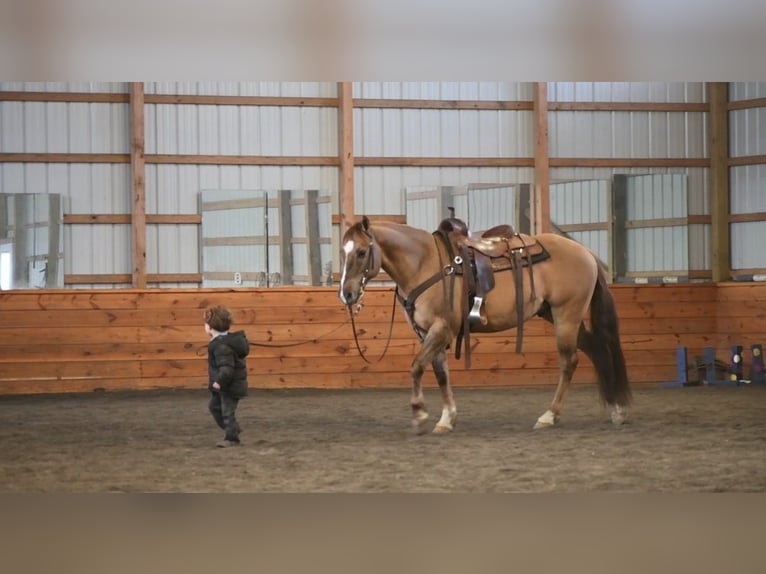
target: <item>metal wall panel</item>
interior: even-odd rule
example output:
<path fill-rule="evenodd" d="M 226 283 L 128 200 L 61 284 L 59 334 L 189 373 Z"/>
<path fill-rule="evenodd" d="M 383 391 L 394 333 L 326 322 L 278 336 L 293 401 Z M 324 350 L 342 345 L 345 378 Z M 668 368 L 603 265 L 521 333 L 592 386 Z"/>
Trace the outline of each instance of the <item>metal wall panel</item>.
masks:
<path fill-rule="evenodd" d="M 355 167 L 355 208 L 358 214 L 405 214 L 405 190 L 409 187 L 436 186 L 442 185 L 455 186 L 475 184 L 495 184 L 499 182 L 513 184 L 532 181 L 534 169 L 530 168 L 495 168 L 457 167 L 453 168 L 391 167 Z"/>
<path fill-rule="evenodd" d="M 355 108 L 354 113 L 354 155 L 360 157 L 392 156 L 397 157 L 530 157 L 534 154 L 533 119 L 532 111 L 463 110 L 428 110 Z"/>
<path fill-rule="evenodd" d="M 28 102 L 2 101 L 0 105 L 0 153 L 129 153 L 129 110 L 127 104 L 92 103 Z"/>
<path fill-rule="evenodd" d="M 689 268 L 689 245 L 687 225 L 627 229 L 627 271 L 632 272 L 672 272 L 686 274 Z M 677 218 L 684 218 L 688 215 L 686 178 L 682 175 L 657 175 L 635 176 L 627 178 L 627 220 L 632 221 Z"/>
<path fill-rule="evenodd" d="M 468 199 L 468 213 L 467 222 L 471 230 L 476 233 L 503 224 L 509 224 L 518 229 L 517 199 L 518 195 L 517 186 L 499 186 L 490 188 L 469 188 L 467 193 Z"/>
<path fill-rule="evenodd" d="M 146 154 L 337 155 L 337 111 L 329 108 L 148 104 L 146 108 Z M 532 157 L 534 137 L 533 113 L 529 111 L 370 109 L 354 109 L 354 151 L 358 156 L 473 157 Z M 653 112 L 555 112 L 550 114 L 551 156 L 596 157 L 706 157 L 708 128 L 705 114 Z M 0 152 L 129 153 L 129 113 L 127 104 L 1 102 L 0 107 Z M 195 213 L 199 189 L 320 189 L 324 193 L 337 193 L 337 169 L 316 167 L 151 165 L 147 166 L 147 213 Z M 105 166 L 0 164 L 0 192 L 58 191 L 69 203 L 65 213 L 127 213 L 130 209 L 129 169 L 126 165 Z M 357 213 L 406 213 L 405 188 L 416 186 L 467 186 L 473 184 L 515 184 L 533 181 L 533 168 L 485 168 L 355 167 L 355 195 Z M 506 82 L 354 82 L 354 98 L 532 101 L 532 84 Z M 598 101 L 705 102 L 704 83 L 558 83 L 548 84 L 550 100 Z M 331 82 L 167 82 L 146 84 L 146 94 L 336 97 L 338 84 Z M 192 226 L 147 226 L 147 262 L 150 272 L 194 272 L 199 256 Z M 82 251 L 79 237 L 90 245 L 100 242 L 105 251 L 126 250 L 117 259 L 94 255 L 86 271 L 67 269 L 66 273 L 128 272 L 131 267 L 129 226 L 87 226 L 88 230 L 67 231 L 67 248 Z M 690 214 L 709 214 L 708 169 L 664 169 L 553 168 L 552 182 L 574 179 L 610 179 L 613 173 L 646 174 L 683 174 L 688 176 L 688 205 Z M 732 169 L 732 210 L 762 210 L 763 166 Z M 763 154 L 763 110 L 751 110 L 733 120 L 733 150 Z M 0 89 L 126 93 L 127 83 L 7 83 L 0 83 Z M 732 98 L 764 97 L 766 83 L 732 84 Z M 692 226 L 701 238 L 693 241 L 693 249 L 709 240 L 707 226 Z M 582 206 L 581 217 L 588 217 L 593 206 Z"/>
<path fill-rule="evenodd" d="M 560 225 L 608 222 L 611 215 L 609 207 L 610 180 L 583 180 L 550 184 L 550 211 L 551 221 L 556 225 Z M 605 230 L 590 230 L 566 232 L 568 236 L 589 248 L 608 266 L 610 258 L 609 233 Z"/>
<path fill-rule="evenodd" d="M 254 155 L 337 156 L 337 113 L 336 109 L 261 106 L 182 105 L 178 104 L 147 104 L 146 109 L 146 154 Z"/>
<path fill-rule="evenodd" d="M 128 89 L 128 84 L 124 82 L 0 82 L 0 91 L 54 92 L 111 93 L 127 93 Z"/>
<path fill-rule="evenodd" d="M 548 97 L 550 101 L 605 102 L 655 102 L 703 103 L 707 101 L 705 84 L 700 82 L 685 83 L 681 82 L 668 83 L 662 82 L 548 82 Z"/>
<path fill-rule="evenodd" d="M 766 212 L 766 165 L 757 164 L 746 166 L 731 166 L 730 171 L 730 213 L 735 214 Z M 761 155 L 766 154 L 766 108 L 760 107 L 742 110 L 734 110 L 729 113 L 730 124 L 729 128 L 730 155 L 734 157 Z M 766 222 L 731 223 L 731 265 L 733 269 L 766 269 L 766 255 L 763 248 L 763 239 L 766 235 Z M 766 82 L 741 82 L 730 84 L 729 93 L 730 100 L 735 101 L 766 97 Z"/>
<path fill-rule="evenodd" d="M 766 236 L 766 222 L 760 221 L 758 222 L 748 222 L 733 224 L 731 226 L 731 232 L 732 258 L 731 265 L 732 269 L 766 269 L 766 249 L 764 249 L 764 239 Z"/>

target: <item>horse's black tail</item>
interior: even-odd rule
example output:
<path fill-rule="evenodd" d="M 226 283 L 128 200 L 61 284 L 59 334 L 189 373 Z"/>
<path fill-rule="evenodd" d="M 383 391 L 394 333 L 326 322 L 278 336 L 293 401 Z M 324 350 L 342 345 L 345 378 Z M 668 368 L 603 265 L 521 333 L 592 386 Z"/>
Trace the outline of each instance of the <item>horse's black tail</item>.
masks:
<path fill-rule="evenodd" d="M 594 364 L 599 380 L 599 389 L 601 398 L 606 404 L 628 405 L 631 400 L 631 395 L 624 356 L 620 342 L 617 313 L 613 297 L 608 288 L 604 271 L 599 268 L 599 275 L 591 301 L 591 331 L 587 330 L 583 323 L 578 334 L 578 347 L 584 351 Z"/>

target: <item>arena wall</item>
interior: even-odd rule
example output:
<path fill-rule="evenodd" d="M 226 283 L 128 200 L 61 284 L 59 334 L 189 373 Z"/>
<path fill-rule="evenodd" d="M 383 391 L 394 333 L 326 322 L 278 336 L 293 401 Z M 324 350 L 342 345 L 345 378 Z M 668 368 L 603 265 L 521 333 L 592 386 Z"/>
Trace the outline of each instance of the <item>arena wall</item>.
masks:
<path fill-rule="evenodd" d="M 253 345 L 249 363 L 251 387 L 261 389 L 308 388 L 409 388 L 409 366 L 419 344 L 399 308 L 394 309 L 392 288 L 376 287 L 367 290 L 364 309 L 356 319 L 359 341 L 371 364 L 364 361 L 357 350 L 347 312 L 339 302 L 334 288 L 285 287 L 276 289 L 165 289 L 8 291 L 0 293 L 0 394 L 58 393 L 155 389 L 202 389 L 206 387 L 206 340 L 201 313 L 208 304 L 227 304 L 235 314 L 236 328 L 244 329 Z M 630 378 L 634 384 L 652 384 L 676 378 L 675 351 L 680 344 L 687 347 L 692 357 L 710 344 L 716 348 L 716 356 L 727 361 L 732 344 L 765 343 L 766 285 L 755 283 L 612 285 L 621 321 L 621 332 Z M 516 330 L 493 334 L 472 334 L 472 368 L 467 370 L 462 359 L 449 361 L 455 386 L 536 386 L 556 383 L 558 360 L 551 326 L 538 318 L 526 323 L 522 354 L 514 354 Z M 596 374 L 583 354 L 574 384 L 594 384 Z M 393 333 L 384 359 L 377 361 L 386 346 L 390 325 Z M 426 374 L 426 387 L 435 387 L 433 376 Z"/>

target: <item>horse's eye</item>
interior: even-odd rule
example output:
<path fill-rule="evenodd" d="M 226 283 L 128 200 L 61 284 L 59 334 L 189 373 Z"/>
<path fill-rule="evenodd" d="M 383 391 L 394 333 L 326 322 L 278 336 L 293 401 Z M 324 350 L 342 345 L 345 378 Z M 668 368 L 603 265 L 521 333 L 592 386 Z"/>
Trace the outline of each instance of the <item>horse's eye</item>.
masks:
<path fill-rule="evenodd" d="M 366 250 L 364 249 L 357 249 L 357 253 L 356 251 L 357 257 L 364 257 L 366 254 Z"/>

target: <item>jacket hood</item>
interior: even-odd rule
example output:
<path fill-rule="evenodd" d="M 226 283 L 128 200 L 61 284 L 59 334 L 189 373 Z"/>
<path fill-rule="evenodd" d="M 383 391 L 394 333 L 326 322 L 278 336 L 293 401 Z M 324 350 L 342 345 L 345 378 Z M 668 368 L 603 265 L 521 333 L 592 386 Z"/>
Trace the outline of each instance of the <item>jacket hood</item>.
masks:
<path fill-rule="evenodd" d="M 249 343 L 244 331 L 238 331 L 234 332 L 231 332 L 221 337 L 223 341 L 235 351 L 239 357 L 246 357 L 249 353 Z"/>

